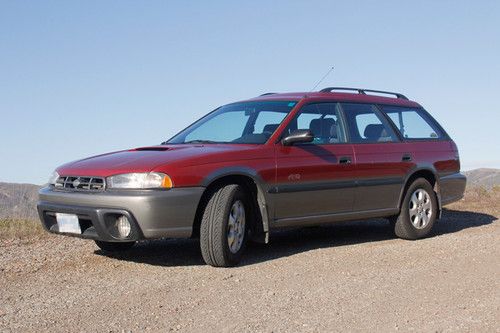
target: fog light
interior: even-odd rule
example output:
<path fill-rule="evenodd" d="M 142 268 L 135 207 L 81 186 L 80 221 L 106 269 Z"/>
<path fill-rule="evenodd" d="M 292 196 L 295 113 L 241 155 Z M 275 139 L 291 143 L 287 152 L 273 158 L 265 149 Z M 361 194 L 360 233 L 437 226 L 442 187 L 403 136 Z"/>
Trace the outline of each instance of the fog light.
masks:
<path fill-rule="evenodd" d="M 123 215 L 116 219 L 116 225 L 119 235 L 121 238 L 125 238 L 129 236 L 131 232 L 131 225 L 129 219 L 125 216 Z"/>

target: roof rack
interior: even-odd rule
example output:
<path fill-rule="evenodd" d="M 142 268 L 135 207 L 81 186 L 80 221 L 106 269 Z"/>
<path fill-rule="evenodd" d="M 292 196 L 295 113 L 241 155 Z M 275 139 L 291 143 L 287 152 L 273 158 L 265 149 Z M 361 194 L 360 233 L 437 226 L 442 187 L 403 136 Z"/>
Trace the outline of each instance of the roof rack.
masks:
<path fill-rule="evenodd" d="M 375 93 L 393 95 L 397 98 L 408 100 L 408 98 L 404 95 L 400 93 L 384 91 L 367 89 L 354 88 L 342 87 L 329 87 L 321 90 L 319 91 L 322 92 L 332 92 L 333 90 L 350 91 L 357 91 L 359 95 L 360 94 L 366 95 L 367 92 L 371 93 Z"/>
<path fill-rule="evenodd" d="M 277 93 L 271 92 L 267 92 L 269 93 L 264 93 L 258 96 L 261 97 L 259 96 L 264 96 L 276 94 Z"/>

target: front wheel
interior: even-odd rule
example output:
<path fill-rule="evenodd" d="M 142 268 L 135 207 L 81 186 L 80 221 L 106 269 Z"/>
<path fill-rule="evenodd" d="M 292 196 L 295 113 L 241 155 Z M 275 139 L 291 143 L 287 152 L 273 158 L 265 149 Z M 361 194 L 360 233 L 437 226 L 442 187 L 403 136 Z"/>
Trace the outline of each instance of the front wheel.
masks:
<path fill-rule="evenodd" d="M 95 240 L 96 245 L 102 250 L 106 252 L 120 252 L 125 251 L 131 248 L 135 243 L 136 242 L 111 242 L 101 241 Z"/>
<path fill-rule="evenodd" d="M 250 207 L 248 199 L 242 187 L 235 184 L 231 184 L 220 188 L 212 194 L 205 208 L 202 219 L 200 229 L 200 243 L 201 251 L 204 261 L 208 264 L 215 267 L 227 267 L 236 265 L 239 262 L 247 241 L 248 219 L 250 213 L 246 210 Z"/>
<path fill-rule="evenodd" d="M 430 183 L 425 178 L 418 178 L 410 185 L 404 197 L 400 212 L 394 224 L 394 231 L 397 236 L 404 239 L 416 239 L 425 237 L 429 234 L 436 220 L 438 208 L 436 196 Z"/>

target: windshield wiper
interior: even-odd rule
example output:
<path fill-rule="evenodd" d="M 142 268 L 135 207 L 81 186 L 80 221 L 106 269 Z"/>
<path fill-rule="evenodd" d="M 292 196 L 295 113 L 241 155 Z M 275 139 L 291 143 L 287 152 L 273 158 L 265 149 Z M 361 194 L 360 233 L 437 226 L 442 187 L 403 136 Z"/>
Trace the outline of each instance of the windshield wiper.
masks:
<path fill-rule="evenodd" d="M 198 143 L 203 144 L 213 144 L 220 143 L 220 142 L 208 140 L 192 140 L 184 142 L 186 144 L 190 144 L 194 143 L 194 144 Z"/>

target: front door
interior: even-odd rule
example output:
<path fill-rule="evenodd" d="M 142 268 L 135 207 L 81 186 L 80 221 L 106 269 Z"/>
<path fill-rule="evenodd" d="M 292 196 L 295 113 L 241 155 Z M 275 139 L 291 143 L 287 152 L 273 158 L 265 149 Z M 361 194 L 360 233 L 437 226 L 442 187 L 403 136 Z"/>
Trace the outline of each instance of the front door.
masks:
<path fill-rule="evenodd" d="M 280 225 L 294 225 L 305 224 L 310 220 L 312 224 L 319 219 L 340 213 L 348 213 L 352 211 L 355 191 L 355 164 L 353 146 L 347 142 L 346 133 L 337 103 L 312 103 L 304 106 L 290 123 L 285 131 L 285 135 L 296 129 L 310 129 L 314 135 L 314 141 L 306 144 L 298 144 L 291 146 L 284 146 L 280 143 L 276 143 L 277 181 L 273 191 L 276 223 Z"/>

